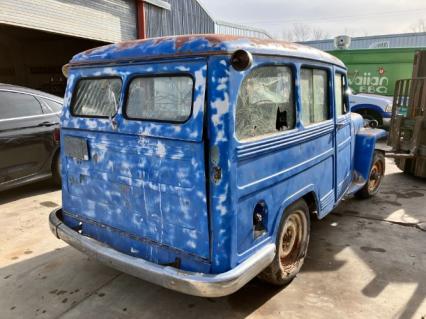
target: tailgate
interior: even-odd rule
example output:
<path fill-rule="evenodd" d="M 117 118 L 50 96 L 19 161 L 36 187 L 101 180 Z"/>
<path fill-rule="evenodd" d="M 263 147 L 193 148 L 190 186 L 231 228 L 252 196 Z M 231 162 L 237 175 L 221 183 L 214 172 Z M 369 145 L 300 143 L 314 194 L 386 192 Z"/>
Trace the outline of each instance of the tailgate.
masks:
<path fill-rule="evenodd" d="M 87 228 L 88 235 L 103 241 L 117 249 L 156 262 L 168 262 L 164 250 L 195 256 L 204 260 L 209 259 L 209 233 L 206 197 L 206 183 L 203 132 L 203 119 L 206 61 L 185 62 L 185 68 L 176 63 L 144 65 L 112 69 L 84 69 L 71 71 L 67 93 L 74 92 L 74 97 L 66 99 L 69 103 L 62 118 L 63 168 L 64 181 L 63 192 L 63 207 L 66 214 L 98 226 L 105 231 L 103 235 L 97 234 L 98 230 Z M 121 89 L 116 89 L 117 115 L 102 117 L 78 115 L 70 111 L 75 102 L 75 91 L 81 79 L 104 78 L 119 78 L 122 82 Z M 180 103 L 181 99 L 187 99 L 184 88 L 178 87 L 179 95 L 169 87 L 175 76 L 191 78 L 191 109 L 185 120 L 174 113 L 174 109 L 169 112 L 154 113 L 158 103 Z M 139 245 L 125 245 L 127 237 L 137 241 Z M 165 77 L 167 80 L 151 81 L 155 77 Z M 88 99 L 87 94 L 77 99 Z M 154 92 L 149 99 L 147 91 Z M 173 117 L 179 117 L 180 121 L 173 121 Z M 132 111 L 129 103 L 136 105 Z M 154 116 L 165 116 L 159 120 Z M 168 87 L 169 94 L 163 94 Z M 149 112 L 145 109 L 154 109 Z"/>

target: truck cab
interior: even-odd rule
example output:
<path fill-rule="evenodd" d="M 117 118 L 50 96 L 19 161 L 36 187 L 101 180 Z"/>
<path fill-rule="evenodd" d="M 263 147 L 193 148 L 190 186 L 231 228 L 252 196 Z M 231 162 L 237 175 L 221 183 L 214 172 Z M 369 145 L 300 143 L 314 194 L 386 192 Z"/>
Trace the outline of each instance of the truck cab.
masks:
<path fill-rule="evenodd" d="M 385 167 L 382 154 L 374 149 L 376 140 L 384 136 L 385 131 L 363 128 L 362 116 L 350 112 L 347 90 L 346 67 L 340 60 L 319 50 L 291 43 L 216 35 L 194 35 L 148 39 L 109 45 L 80 53 L 64 68 L 68 81 L 61 123 L 62 194 L 64 206 L 50 213 L 50 227 L 54 234 L 74 247 L 119 270 L 168 288 L 196 296 L 217 297 L 233 293 L 257 275 L 271 284 L 286 285 L 296 276 L 302 265 L 308 247 L 311 218 L 324 218 L 346 196 L 356 194 L 362 197 L 372 196 L 379 190 Z"/>

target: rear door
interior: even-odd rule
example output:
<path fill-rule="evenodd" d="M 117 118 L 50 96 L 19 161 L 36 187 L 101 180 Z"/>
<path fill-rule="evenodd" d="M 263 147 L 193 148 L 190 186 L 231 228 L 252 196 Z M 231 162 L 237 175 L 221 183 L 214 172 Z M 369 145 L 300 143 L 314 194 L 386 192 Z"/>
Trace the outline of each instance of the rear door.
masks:
<path fill-rule="evenodd" d="M 206 62 L 201 60 L 184 63 L 159 63 L 107 69 L 96 68 L 75 70 L 70 76 L 68 92 L 73 92 L 73 98 L 65 98 L 71 104 L 66 106 L 62 121 L 62 139 L 65 145 L 65 155 L 63 159 L 65 184 L 64 191 L 64 211 L 112 227 L 136 238 L 147 244 L 141 251 L 133 251 L 136 255 L 158 262 L 157 247 L 167 247 L 206 259 L 209 257 L 209 234 L 206 198 L 206 183 L 203 135 L 203 122 L 205 91 Z M 82 140 L 87 154 L 80 157 L 72 152 Z"/>
<path fill-rule="evenodd" d="M 32 95 L 17 92 L 7 91 L 0 91 L 0 183 L 4 183 L 38 174 L 46 174 L 50 173 L 50 164 L 47 171 L 46 168 L 51 155 L 53 141 L 52 136 L 53 125 L 49 116 L 44 115 L 42 111 L 42 107 L 38 100 Z M 55 124 L 60 120 L 56 117 Z"/>

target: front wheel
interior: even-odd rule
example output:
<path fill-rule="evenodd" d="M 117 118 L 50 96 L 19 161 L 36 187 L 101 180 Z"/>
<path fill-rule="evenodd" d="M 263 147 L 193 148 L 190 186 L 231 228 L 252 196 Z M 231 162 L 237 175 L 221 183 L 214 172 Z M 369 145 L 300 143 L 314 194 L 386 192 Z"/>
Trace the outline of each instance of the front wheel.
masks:
<path fill-rule="evenodd" d="M 288 284 L 296 277 L 302 266 L 308 247 L 310 232 L 310 219 L 308 206 L 304 200 L 299 200 L 287 208 L 284 213 L 279 227 L 276 244 L 276 254 L 274 259 L 270 265 L 259 275 L 259 278 L 274 285 L 282 286 Z"/>
<path fill-rule="evenodd" d="M 362 198 L 368 198 L 373 196 L 377 194 L 381 186 L 385 173 L 385 158 L 382 152 L 376 151 L 374 154 L 372 166 L 370 171 L 369 178 L 367 182 L 362 189 L 359 190 L 356 194 L 357 197 Z"/>

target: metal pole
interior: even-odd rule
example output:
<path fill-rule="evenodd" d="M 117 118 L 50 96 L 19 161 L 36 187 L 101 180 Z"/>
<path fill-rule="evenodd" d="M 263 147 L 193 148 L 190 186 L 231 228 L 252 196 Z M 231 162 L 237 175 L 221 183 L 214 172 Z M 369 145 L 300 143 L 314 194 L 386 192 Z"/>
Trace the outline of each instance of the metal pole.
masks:
<path fill-rule="evenodd" d="M 145 39 L 146 37 L 146 30 L 145 25 L 146 27 L 145 14 L 145 9 L 144 5 L 145 5 L 144 0 L 136 0 L 137 14 L 137 35 L 138 39 Z"/>

